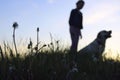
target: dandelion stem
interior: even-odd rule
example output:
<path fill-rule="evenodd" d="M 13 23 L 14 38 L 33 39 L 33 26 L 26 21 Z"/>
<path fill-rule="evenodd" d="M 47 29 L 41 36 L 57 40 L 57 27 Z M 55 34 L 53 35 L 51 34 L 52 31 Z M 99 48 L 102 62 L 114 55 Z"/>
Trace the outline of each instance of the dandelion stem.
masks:
<path fill-rule="evenodd" d="M 18 53 L 17 50 L 17 48 L 15 40 L 15 27 L 13 30 L 13 41 L 15 48 L 16 55 Z"/>
<path fill-rule="evenodd" d="M 15 40 L 15 30 L 18 26 L 17 22 L 14 22 L 12 28 L 13 26 L 13 41 L 15 48 L 16 55 L 18 55 L 17 48 Z"/>
<path fill-rule="evenodd" d="M 37 50 L 36 50 L 38 53 L 38 49 L 39 39 L 39 26 L 37 29 Z"/>

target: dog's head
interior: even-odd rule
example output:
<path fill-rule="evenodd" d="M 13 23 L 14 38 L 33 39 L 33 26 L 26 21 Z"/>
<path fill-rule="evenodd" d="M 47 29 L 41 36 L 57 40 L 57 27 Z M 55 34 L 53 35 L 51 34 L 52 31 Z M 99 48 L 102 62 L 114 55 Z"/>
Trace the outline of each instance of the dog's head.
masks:
<path fill-rule="evenodd" d="M 102 39 L 106 39 L 111 37 L 111 35 L 112 31 L 110 30 L 111 31 L 102 30 L 104 31 L 100 31 L 97 36 L 97 38 Z"/>

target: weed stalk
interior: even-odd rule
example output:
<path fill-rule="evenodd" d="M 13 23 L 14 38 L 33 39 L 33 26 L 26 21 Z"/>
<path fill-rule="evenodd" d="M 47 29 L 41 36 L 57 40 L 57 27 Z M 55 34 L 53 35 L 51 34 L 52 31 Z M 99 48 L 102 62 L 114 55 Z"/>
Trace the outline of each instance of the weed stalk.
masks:
<path fill-rule="evenodd" d="M 15 49 L 16 55 L 18 55 L 16 43 L 15 38 L 15 31 L 18 26 L 17 22 L 14 22 L 13 25 L 13 41 Z"/>
<path fill-rule="evenodd" d="M 39 40 L 39 26 L 37 29 L 37 42 L 36 51 L 38 54 L 38 50 Z"/>

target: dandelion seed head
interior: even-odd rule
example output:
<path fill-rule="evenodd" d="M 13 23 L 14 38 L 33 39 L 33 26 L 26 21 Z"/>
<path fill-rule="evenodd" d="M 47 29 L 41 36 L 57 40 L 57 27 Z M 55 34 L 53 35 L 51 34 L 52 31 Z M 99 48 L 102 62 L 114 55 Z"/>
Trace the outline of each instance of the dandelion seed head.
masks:
<path fill-rule="evenodd" d="M 18 26 L 18 23 L 16 22 L 13 23 L 13 27 L 15 30 Z"/>

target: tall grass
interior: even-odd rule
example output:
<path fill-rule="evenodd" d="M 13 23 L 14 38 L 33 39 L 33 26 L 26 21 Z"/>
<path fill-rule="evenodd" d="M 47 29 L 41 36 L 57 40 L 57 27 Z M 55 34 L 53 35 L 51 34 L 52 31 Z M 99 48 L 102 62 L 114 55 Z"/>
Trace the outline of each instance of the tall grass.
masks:
<path fill-rule="evenodd" d="M 70 50 L 64 49 L 64 50 L 59 47 L 59 50 L 58 48 L 58 43 L 54 42 L 53 44 L 49 43 L 51 44 L 46 45 L 47 49 L 43 50 L 38 51 L 40 52 L 33 51 L 27 52 L 27 54 L 23 56 L 23 54 L 19 54 L 19 56 L 15 56 L 14 52 L 13 51 L 9 46 L 4 43 L 4 48 L 0 46 L 0 80 L 119 80 L 120 72 L 120 62 L 117 60 L 110 59 L 103 57 L 103 59 L 97 62 L 95 62 L 91 60 L 89 60 L 89 57 L 85 57 L 77 55 L 75 65 L 76 63 L 76 70 L 77 68 L 76 72 L 74 67 L 74 70 L 70 75 L 69 73 L 71 72 L 74 66 L 72 57 L 73 57 L 74 54 L 70 55 L 72 54 L 68 51 Z M 53 45 L 55 47 L 54 48 L 52 47 Z M 55 46 L 56 46 L 57 46 L 56 49 Z M 68 75 L 68 73 L 69 74 L 69 78 Z"/>
<path fill-rule="evenodd" d="M 104 55 L 101 60 L 97 61 L 95 61 L 91 60 L 91 57 L 87 56 L 82 56 L 78 54 L 74 53 L 70 53 L 69 49 L 67 48 L 63 48 L 59 40 L 54 40 L 51 34 L 50 33 L 51 41 L 49 44 L 45 44 L 41 45 L 39 42 L 39 38 L 38 33 L 39 31 L 37 27 L 37 43 L 34 47 L 31 39 L 28 45 L 28 50 L 23 54 L 17 54 L 22 52 L 19 52 L 14 52 L 13 48 L 12 48 L 7 44 L 4 42 L 2 47 L 0 44 L 0 80 L 119 80 L 120 78 L 120 63 L 119 59 L 115 60 L 111 58 L 106 58 Z M 19 46 L 16 46 L 16 50 L 17 48 Z M 16 57 L 15 53 L 18 55 Z"/>

